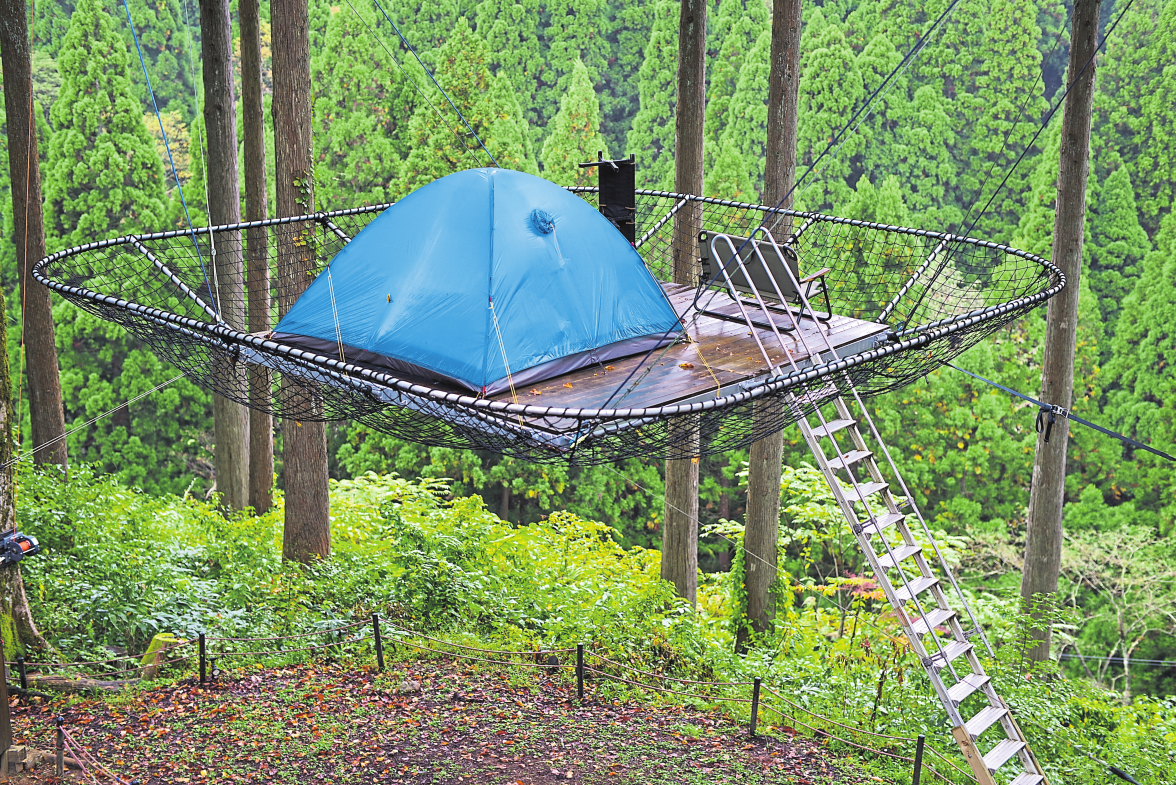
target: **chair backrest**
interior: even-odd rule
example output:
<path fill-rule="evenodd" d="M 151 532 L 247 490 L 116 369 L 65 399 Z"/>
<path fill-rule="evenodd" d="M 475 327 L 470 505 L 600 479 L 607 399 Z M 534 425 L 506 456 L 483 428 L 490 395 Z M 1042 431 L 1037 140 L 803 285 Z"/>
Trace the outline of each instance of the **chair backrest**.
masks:
<path fill-rule="evenodd" d="M 782 245 L 783 257 L 768 240 L 756 240 L 755 245 L 767 266 L 767 271 L 754 251 L 752 243 L 746 238 L 730 236 L 735 249 L 742 248 L 739 255 L 751 279 L 749 283 L 740 266 L 732 260 L 732 250 L 722 238 L 713 244 L 719 265 L 724 265 L 736 290 L 746 294 L 758 293 L 764 300 L 778 300 L 777 288 L 787 301 L 796 301 L 799 297 L 792 280 L 800 280 L 798 258 L 791 248 Z M 716 268 L 714 273 L 719 275 L 717 285 L 725 285 L 725 280 Z M 792 274 L 791 278 L 784 268 L 785 260 Z M 776 285 L 768 277 L 769 272 Z"/>

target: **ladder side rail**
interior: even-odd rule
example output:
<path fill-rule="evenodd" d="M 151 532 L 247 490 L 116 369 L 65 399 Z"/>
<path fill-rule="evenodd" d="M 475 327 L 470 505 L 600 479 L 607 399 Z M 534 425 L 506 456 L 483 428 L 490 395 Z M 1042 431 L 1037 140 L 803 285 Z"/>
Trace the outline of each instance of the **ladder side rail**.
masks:
<path fill-rule="evenodd" d="M 786 303 L 771 271 L 758 246 L 754 241 L 757 232 L 762 232 L 780 258 L 784 262 L 783 269 L 788 276 L 804 307 L 808 308 L 810 313 L 814 313 L 811 304 L 787 262 L 779 245 L 771 234 L 762 225 L 752 232 L 748 240 L 768 279 L 772 284 L 782 303 Z M 922 602 L 912 588 L 906 572 L 893 557 L 893 549 L 883 532 L 879 531 L 879 536 L 901 579 L 904 588 L 915 605 L 920 617 L 926 618 L 927 614 Z M 830 438 L 839 459 L 841 459 L 854 490 L 864 508 L 867 519 L 873 518 L 867 498 L 863 493 L 851 469 L 844 461 L 845 456 L 835 438 Z M 818 442 L 811 442 L 806 438 L 809 443 L 810 449 L 816 448 L 814 455 L 822 465 L 822 471 L 826 473 L 826 478 L 835 494 L 839 493 L 836 476 L 825 464 L 824 454 L 820 451 Z M 799 321 L 790 308 L 784 308 L 794 326 L 797 337 L 814 363 L 819 360 L 819 354 L 814 354 L 800 327 Z M 959 678 L 938 637 L 932 629 L 928 631 L 934 641 L 937 652 L 943 659 L 953 676 L 958 680 Z M 817 330 L 826 344 L 829 352 L 834 360 L 840 359 L 836 349 L 827 331 L 822 331 L 818 322 Z M 883 479 L 875 463 L 870 459 L 867 464 L 870 475 L 879 481 Z M 786 356 L 795 370 L 796 366 L 795 361 L 784 345 L 777 330 L 776 335 Z M 737 259 L 746 281 L 752 280 L 737 253 L 732 258 Z M 828 425 L 817 404 L 813 409 L 822 426 Z M 851 506 L 846 514 L 847 521 L 857 522 L 857 516 Z M 752 291 L 766 314 L 767 310 L 756 288 L 752 286 Z M 894 512 L 900 512 L 887 493 L 886 500 L 887 506 Z M 894 604 L 895 610 L 900 613 L 904 613 L 901 604 Z M 884 573 L 875 572 L 876 576 L 889 582 Z M 912 632 L 908 637 L 914 644 L 918 636 Z M 713 250 L 713 245 L 717 237 L 712 240 L 712 258 L 717 258 L 717 254 Z M 730 238 L 723 235 L 729 246 L 733 248 L 733 244 Z M 946 606 L 941 597 L 936 596 L 936 601 Z M 909 529 L 904 537 L 904 542 L 909 536 Z M 769 322 L 774 326 L 774 322 L 769 316 Z M 803 422 L 804 418 L 800 417 L 797 422 Z M 724 264 L 724 276 L 726 274 Z M 807 423 L 803 426 L 807 429 Z M 856 438 L 861 439 L 859 434 Z M 853 385 L 849 383 L 852 390 Z M 927 655 L 923 654 L 921 658 Z"/>
<path fill-rule="evenodd" d="M 766 227 L 760 226 L 751 232 L 750 240 L 754 241 L 755 235 L 762 232 L 781 259 L 785 261 L 783 268 L 802 303 L 801 314 L 806 308 L 811 315 L 816 313 L 813 309 L 810 301 L 799 281 L 792 271 L 785 258 L 780 246 L 774 237 L 767 231 Z M 791 308 L 784 307 L 797 328 L 798 336 L 812 360 L 815 366 L 820 359 L 820 351 L 814 354 L 812 350 L 799 327 L 798 320 L 791 313 Z M 829 333 L 831 329 L 821 330 L 819 321 L 814 318 L 818 333 L 823 340 L 834 361 L 840 359 Z M 770 272 L 766 270 L 765 262 L 765 270 L 771 280 L 775 283 Z M 782 298 L 781 303 L 787 303 Z"/>
<path fill-rule="evenodd" d="M 733 240 L 727 235 L 720 235 L 732 250 L 732 258 L 748 283 L 757 304 L 763 313 L 783 353 L 789 360 L 795 371 L 796 365 L 768 308 L 754 284 L 744 261 L 735 250 Z M 764 269 L 775 290 L 780 291 L 762 255 L 753 239 L 749 238 L 747 243 Z M 739 301 L 738 293 L 727 271 L 727 262 L 721 268 L 730 288 L 732 297 Z M 754 335 L 756 329 L 741 304 L 740 308 L 748 322 L 748 327 Z M 775 369 L 779 366 L 772 363 L 765 351 L 764 356 L 769 368 Z M 713 247 L 717 237 L 712 240 L 712 258 L 718 258 Z M 761 342 L 761 352 L 763 347 Z"/>
<path fill-rule="evenodd" d="M 958 581 L 946 561 L 924 517 L 900 472 L 888 448 L 882 439 L 873 420 L 855 388 L 852 394 L 875 440 L 880 447 L 912 510 L 919 521 L 927 540 L 931 543 L 941 569 L 948 578 L 967 613 L 973 627 L 979 634 L 990 656 L 995 657 L 994 651 L 988 638 L 977 618 L 974 611 L 964 595 Z"/>
<path fill-rule="evenodd" d="M 814 439 L 804 417 L 798 417 L 798 422 L 801 426 L 806 440 L 842 509 L 847 521 L 857 522 L 857 516 L 852 504 L 843 494 L 836 474 L 829 466 L 819 445 L 819 440 Z M 878 561 L 868 535 L 861 536 L 854 531 L 891 604 L 904 621 L 907 617 L 888 577 Z M 902 581 L 905 592 L 915 606 L 921 619 L 927 619 L 928 615 L 917 593 L 913 591 L 908 576 L 894 555 L 893 549 L 883 532 L 878 531 L 880 538 L 890 560 Z M 876 519 L 862 490 L 851 468 L 845 461 L 845 455 L 836 439 L 830 438 L 842 465 L 846 468 L 850 483 L 863 506 L 867 519 Z M 783 267 L 804 305 L 812 312 L 812 308 L 773 236 L 764 229 L 764 234 L 784 263 Z M 948 713 L 958 715 L 954 704 L 936 671 L 930 667 L 928 674 Z M 933 640 L 938 654 L 957 682 L 960 678 L 940 639 L 929 626 L 928 633 Z M 928 659 L 926 649 L 919 635 L 907 624 L 903 624 L 904 631 L 920 659 Z M 786 302 L 771 271 L 757 246 L 753 241 L 752 248 L 767 277 L 782 302 Z M 797 317 L 788 307 L 784 309 L 793 324 L 798 338 L 808 354 L 818 360 L 800 328 Z M 967 638 L 955 615 L 950 618 L 950 625 L 953 635 L 958 639 L 966 642 Z M 746 280 L 751 282 L 751 277 L 738 254 L 734 252 L 733 242 L 728 237 L 724 236 Z M 838 354 L 828 334 L 818 326 L 818 331 L 834 359 L 839 359 Z M 868 458 L 865 462 L 870 475 L 879 481 L 884 480 L 873 458 Z M 941 590 L 937 585 L 932 593 L 938 605 L 945 610 L 951 610 Z M 885 490 L 882 497 L 889 510 L 895 513 L 899 511 L 890 493 Z M 918 558 L 916 563 L 925 577 L 935 577 L 924 559 Z M 900 534 L 906 544 L 915 544 L 908 528 L 904 524 L 899 527 Z M 868 451 L 860 434 L 855 427 L 850 429 L 856 444 Z M 784 345 L 778 331 L 773 329 L 793 368 L 797 365 Z M 828 425 L 818 405 L 813 409 L 822 426 Z M 768 312 L 756 288 L 751 288 L 762 310 Z M 836 401 L 840 411 L 849 412 L 839 396 Z M 717 237 L 712 241 L 712 258 L 718 258 L 713 247 Z M 850 386 L 860 404 L 854 385 L 850 382 Z M 754 241 L 755 231 L 749 239 Z M 875 430 L 875 437 L 882 443 Z M 730 288 L 734 288 L 727 276 Z M 775 322 L 769 319 L 773 326 Z"/>
<path fill-rule="evenodd" d="M 882 567 L 865 531 L 858 529 L 854 533 L 891 606 L 895 609 L 904 632 L 916 656 L 922 661 L 928 658 L 929 654 L 920 636 L 914 633 L 907 616 L 891 582 Z M 798 421 L 803 437 L 818 461 L 819 467 L 847 520 L 857 520 L 852 501 L 841 491 L 840 481 L 825 459 L 824 455 L 805 418 L 801 417 Z M 932 669 L 926 669 L 935 690 L 949 716 L 953 726 L 963 726 L 964 722 L 941 679 Z M 917 598 L 912 594 L 922 618 L 927 618 Z M 928 631 L 942 653 L 942 647 L 932 629 Z M 860 489 L 850 475 L 859 496 L 865 505 Z M 900 574 L 909 588 L 904 572 L 899 568 Z M 870 516 L 868 504 L 866 513 Z"/>
<path fill-rule="evenodd" d="M 904 605 L 893 591 L 890 579 L 880 565 L 868 534 L 861 529 L 853 503 L 844 497 L 838 476 L 829 466 L 818 440 L 813 437 L 805 416 L 800 416 L 797 420 L 807 443 L 848 522 L 854 525 L 854 532 L 890 602 L 902 620 L 906 619 Z M 894 550 L 883 532 L 879 530 L 878 534 L 910 600 L 915 605 L 919 618 L 926 619 L 928 615 L 923 602 L 913 588 L 906 572 L 894 556 Z M 863 506 L 867 520 L 876 520 L 865 494 L 850 467 L 846 465 L 846 471 L 854 493 Z M 921 661 L 929 656 L 921 639 L 906 622 L 901 625 Z M 929 628 L 928 633 L 933 640 L 937 655 L 941 657 L 957 682 L 959 677 L 938 636 Z M 900 512 L 888 490 L 881 495 L 888 509 L 894 513 Z M 908 528 L 903 525 L 898 529 L 905 543 L 915 545 Z M 843 464 L 845 455 L 834 437 L 829 439 Z M 822 426 L 828 425 L 818 406 L 813 409 Z M 940 594 L 934 598 L 944 610 L 951 610 Z M 937 690 L 946 693 L 936 675 L 932 680 Z M 951 631 L 962 636 L 962 629 Z M 876 465 L 871 474 L 878 471 Z"/>
<path fill-rule="evenodd" d="M 741 299 L 727 270 L 727 263 L 719 266 L 732 297 L 735 301 L 744 319 L 764 358 L 768 368 L 775 373 L 779 373 L 779 366 L 772 362 Z M 732 251 L 732 259 L 736 261 L 746 279 L 750 281 L 750 277 L 739 256 L 730 237 L 724 234 L 717 234 L 712 237 L 711 244 L 712 258 L 718 258 L 715 244 L 721 237 Z M 774 324 L 769 315 L 769 322 Z M 789 356 L 786 351 L 785 356 Z"/>
<path fill-rule="evenodd" d="M 960 597 L 974 624 L 976 620 L 970 605 L 963 599 L 961 591 L 928 529 L 926 523 L 914 502 L 889 453 L 852 382 L 845 374 L 855 400 L 870 426 L 872 435 L 883 449 L 888 461 L 907 497 L 908 502 L 916 514 L 936 552 L 940 562 Z M 815 439 L 805 417 L 798 417 L 798 424 L 811 451 L 817 459 L 826 480 L 838 501 L 847 520 L 856 521 L 857 517 L 852 504 L 842 493 L 837 476 L 828 464 L 819 445 L 819 440 Z M 905 621 L 907 617 L 890 581 L 880 563 L 866 533 L 859 535 L 854 532 L 889 601 L 899 615 L 900 621 Z M 933 667 L 926 667 L 926 672 L 951 721 L 958 731 L 966 733 L 964 722 L 954 701 L 948 693 L 942 679 Z M 893 551 L 883 532 L 879 531 L 879 535 L 890 559 L 902 580 L 907 593 L 913 601 L 922 619 L 926 620 L 927 616 L 917 595 L 912 591 L 905 572 L 893 557 Z M 865 510 L 867 519 L 875 518 L 858 484 L 851 468 L 845 464 L 844 456 L 835 438 L 829 437 L 846 471 L 851 483 Z M 995 700 L 1005 708 L 1006 713 L 999 722 L 1007 737 L 1025 742 L 1025 738 L 1011 718 L 1011 714 L 1002 700 L 997 695 Z M 939 655 L 958 683 L 960 678 L 938 637 L 928 623 L 928 633 L 934 641 Z M 908 623 L 903 623 L 904 631 L 916 653 L 922 659 L 926 657 L 926 650 L 920 637 Z M 1041 772 L 1032 754 L 1021 750 L 1017 755 L 1025 770 Z M 799 296 L 805 306 L 812 312 L 812 307 L 799 284 L 785 260 L 784 267 L 787 275 L 791 278 Z M 796 328 L 797 337 L 815 361 L 820 357 L 813 355 L 805 337 L 790 309 L 785 309 Z M 961 640 L 966 642 L 967 638 L 957 616 L 953 615 L 950 620 L 953 633 Z M 836 349 L 827 333 L 821 330 L 818 324 L 818 330 L 834 360 L 839 359 Z M 990 776 L 982 778 L 991 781 L 991 776 L 980 761 L 968 760 L 978 775 L 982 773 Z M 947 604 L 941 588 L 937 586 L 933 592 L 938 603 L 946 610 L 951 610 Z M 781 252 L 773 236 L 761 227 L 755 231 L 762 230 L 777 252 Z M 872 458 L 865 460 L 872 476 L 879 471 Z M 813 409 L 822 426 L 828 425 L 817 404 Z M 889 492 L 883 491 L 888 508 L 897 508 Z M 776 284 L 757 248 L 753 245 L 770 280 Z M 931 572 L 925 560 L 921 557 L 917 559 L 921 571 Z M 983 693 L 991 699 L 996 694 L 989 683 Z M 900 523 L 900 530 L 905 528 L 904 541 L 911 540 L 909 528 Z M 866 449 L 860 433 L 854 433 L 855 443 L 860 442 L 860 447 Z M 983 636 L 987 648 L 989 642 L 977 623 L 975 628 Z M 983 672 L 982 668 L 973 667 L 978 664 L 968 663 L 973 672 Z M 844 407 L 844 403 L 838 396 L 837 401 L 840 407 Z M 968 660 L 974 659 L 974 653 L 970 652 Z M 744 269 L 745 280 L 751 280 Z M 795 361 L 786 353 L 795 368 Z M 754 230 L 750 239 L 754 239 Z"/>

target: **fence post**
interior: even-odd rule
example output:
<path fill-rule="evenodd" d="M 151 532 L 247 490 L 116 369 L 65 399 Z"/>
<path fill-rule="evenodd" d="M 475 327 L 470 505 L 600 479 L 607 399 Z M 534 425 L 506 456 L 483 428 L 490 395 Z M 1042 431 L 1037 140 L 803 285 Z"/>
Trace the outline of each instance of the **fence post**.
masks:
<path fill-rule="evenodd" d="M 762 679 L 759 677 L 755 677 L 753 683 L 750 725 L 749 738 L 755 739 L 756 733 L 761 685 Z"/>
<path fill-rule="evenodd" d="M 577 690 L 577 697 L 579 701 L 583 701 L 584 697 L 584 648 L 583 644 L 577 644 L 576 651 L 576 668 Z"/>
<path fill-rule="evenodd" d="M 64 744 L 63 717 L 59 715 L 56 719 L 56 741 L 55 745 L 56 757 L 56 775 L 59 779 L 63 777 L 64 771 Z"/>
<path fill-rule="evenodd" d="M 919 785 L 921 777 L 922 760 L 925 742 L 925 735 L 919 734 L 916 741 L 916 748 L 914 762 L 914 770 L 912 780 L 912 785 Z"/>
<path fill-rule="evenodd" d="M 27 692 L 28 689 L 26 667 L 25 659 L 23 655 L 18 655 L 16 658 L 20 679 L 21 689 Z"/>
<path fill-rule="evenodd" d="M 383 672 L 385 667 L 382 640 L 378 613 L 372 612 L 372 620 L 374 631 L 374 642 L 377 661 L 377 668 L 378 672 Z"/>
<path fill-rule="evenodd" d="M 207 682 L 206 658 L 206 641 L 205 632 L 200 632 L 198 638 L 199 664 L 199 681 L 202 685 Z"/>

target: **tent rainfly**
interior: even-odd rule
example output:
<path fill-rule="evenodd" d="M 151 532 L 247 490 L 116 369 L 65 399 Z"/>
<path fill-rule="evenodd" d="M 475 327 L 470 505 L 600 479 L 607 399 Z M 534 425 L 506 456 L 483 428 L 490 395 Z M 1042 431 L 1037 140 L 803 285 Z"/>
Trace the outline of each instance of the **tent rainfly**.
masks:
<path fill-rule="evenodd" d="M 678 338 L 682 324 L 638 253 L 607 219 L 580 198 L 543 178 L 505 169 L 487 168 L 457 172 L 419 189 L 384 211 L 355 237 L 329 263 L 275 327 L 275 339 L 349 362 L 389 369 L 406 378 L 451 385 L 487 396 L 554 377 L 586 366 L 645 351 Z"/>

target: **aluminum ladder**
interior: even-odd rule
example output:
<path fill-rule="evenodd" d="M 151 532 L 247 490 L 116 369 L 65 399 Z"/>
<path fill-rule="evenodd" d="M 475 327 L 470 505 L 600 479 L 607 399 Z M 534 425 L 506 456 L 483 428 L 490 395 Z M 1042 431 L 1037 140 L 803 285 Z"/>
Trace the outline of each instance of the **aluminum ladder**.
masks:
<path fill-rule="evenodd" d="M 1047 781 L 1012 713 L 996 691 L 977 654 L 976 638 L 991 656 L 991 646 L 931 534 L 861 398 L 846 375 L 847 396 L 841 396 L 833 383 L 812 391 L 795 395 L 789 400 L 806 443 L 853 532 L 858 543 L 949 718 L 955 740 L 980 785 L 996 785 L 997 772 L 1012 785 L 1039 785 Z M 762 310 L 792 370 L 799 369 L 770 313 L 786 312 L 793 323 L 787 333 L 799 342 L 816 365 L 819 357 L 839 358 L 826 329 L 817 328 L 825 346 L 810 346 L 795 315 L 781 294 L 763 250 L 768 243 L 779 258 L 771 267 L 793 277 L 783 254 L 796 255 L 787 242 L 782 246 L 761 226 L 749 241 L 724 235 L 711 236 L 711 259 L 717 259 L 715 243 L 729 243 L 730 259 L 720 270 L 730 296 L 735 300 L 770 369 L 777 374 L 784 370 L 770 359 L 747 309 Z M 759 264 L 775 291 L 777 305 L 769 309 L 762 291 L 751 291 L 752 300 L 741 299 L 727 268 L 738 265 L 745 281 L 752 281 L 746 265 Z M 809 314 L 814 312 L 795 277 L 791 283 Z M 832 404 L 836 416 L 827 420 L 820 407 Z M 915 518 L 924 539 L 918 540 L 910 525 Z M 882 457 L 893 480 L 888 480 L 877 461 Z M 949 590 L 964 615 L 948 604 Z M 755 243 L 755 234 L 762 232 L 767 243 Z M 900 506 L 896 492 L 905 499 Z"/>

